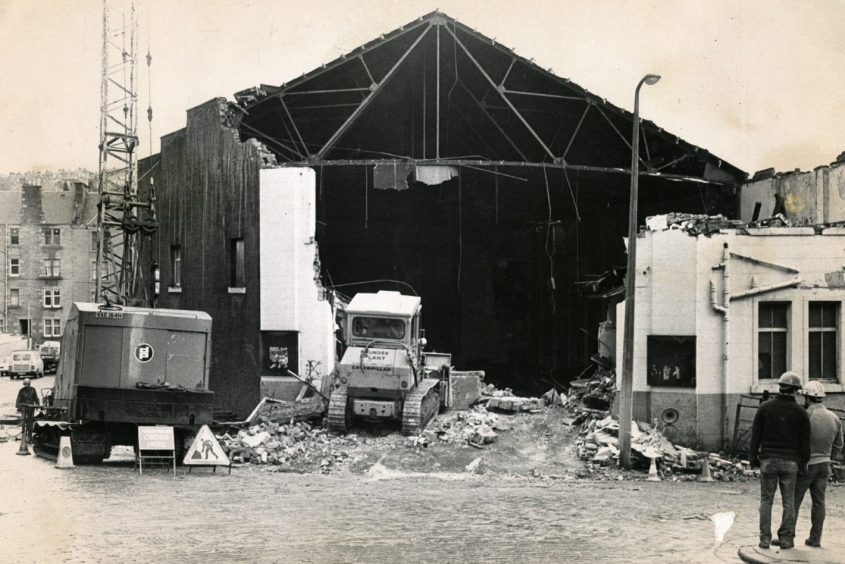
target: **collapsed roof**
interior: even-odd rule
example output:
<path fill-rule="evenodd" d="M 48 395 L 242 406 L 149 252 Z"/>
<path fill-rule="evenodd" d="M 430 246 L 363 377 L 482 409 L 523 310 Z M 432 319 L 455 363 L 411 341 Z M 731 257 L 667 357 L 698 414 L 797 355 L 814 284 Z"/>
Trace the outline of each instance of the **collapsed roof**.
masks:
<path fill-rule="evenodd" d="M 255 138 L 265 143 L 283 164 L 318 166 L 392 163 L 546 167 L 600 173 L 630 174 L 632 113 L 611 104 L 574 83 L 541 68 L 502 45 L 436 10 L 281 86 L 264 85 L 239 92 L 235 96 L 244 113 L 240 126 L 242 138 Z M 746 173 L 702 149 L 688 143 L 646 120 L 640 128 L 640 174 L 676 180 L 731 185 L 747 177 Z"/>

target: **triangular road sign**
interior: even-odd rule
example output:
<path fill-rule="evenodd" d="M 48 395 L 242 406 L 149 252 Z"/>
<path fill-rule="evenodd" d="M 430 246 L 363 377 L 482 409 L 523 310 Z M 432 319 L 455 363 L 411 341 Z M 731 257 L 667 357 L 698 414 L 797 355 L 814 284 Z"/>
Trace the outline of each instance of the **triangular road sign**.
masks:
<path fill-rule="evenodd" d="M 229 466 L 230 462 L 216 438 L 207 425 L 203 425 L 197 434 L 191 446 L 186 453 L 183 462 L 184 465 L 224 466 Z"/>

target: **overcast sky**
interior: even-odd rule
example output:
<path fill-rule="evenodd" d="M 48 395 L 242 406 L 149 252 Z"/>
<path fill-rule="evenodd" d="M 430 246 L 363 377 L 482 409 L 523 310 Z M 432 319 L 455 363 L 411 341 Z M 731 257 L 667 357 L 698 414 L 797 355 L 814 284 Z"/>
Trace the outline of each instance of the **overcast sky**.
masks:
<path fill-rule="evenodd" d="M 150 47 L 153 59 L 150 78 L 142 56 L 139 67 L 141 116 L 150 101 L 154 111 L 152 152 L 158 151 L 158 137 L 185 126 L 185 110 L 220 95 L 231 99 L 234 92 L 262 83 L 281 84 L 437 8 L 441 11 L 617 105 L 632 110 L 634 86 L 645 73 L 660 73 L 664 80 L 641 93 L 641 116 L 751 173 L 772 166 L 779 170 L 808 169 L 831 162 L 845 147 L 845 0 L 780 1 L 776 0 L 544 0 L 451 0 L 447 1 L 341 0 L 139 0 L 136 5 L 140 18 L 140 56 Z M 0 0 L 0 172 L 97 166 L 102 4 L 99 0 Z M 146 119 L 141 119 L 141 158 L 151 154 Z M 123 0 L 110 2 L 112 19 L 121 18 Z"/>

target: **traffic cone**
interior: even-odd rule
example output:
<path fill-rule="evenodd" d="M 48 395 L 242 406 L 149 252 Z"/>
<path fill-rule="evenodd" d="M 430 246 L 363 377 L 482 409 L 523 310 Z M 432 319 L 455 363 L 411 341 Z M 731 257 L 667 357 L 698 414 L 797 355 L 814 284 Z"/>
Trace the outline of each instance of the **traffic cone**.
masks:
<path fill-rule="evenodd" d="M 65 469 L 74 467 L 72 451 L 70 437 L 64 435 L 60 437 L 56 468 Z"/>
<path fill-rule="evenodd" d="M 21 434 L 21 438 L 19 450 L 16 454 L 19 455 L 30 455 L 28 447 L 27 435 L 25 427 Z"/>
<path fill-rule="evenodd" d="M 714 480 L 711 475 L 709 464 L 709 459 L 705 458 L 702 465 L 702 469 L 699 481 L 704 482 L 713 482 Z"/>
<path fill-rule="evenodd" d="M 661 481 L 660 480 L 657 470 L 656 463 L 656 458 L 651 458 L 651 461 L 647 481 L 657 482 Z"/>

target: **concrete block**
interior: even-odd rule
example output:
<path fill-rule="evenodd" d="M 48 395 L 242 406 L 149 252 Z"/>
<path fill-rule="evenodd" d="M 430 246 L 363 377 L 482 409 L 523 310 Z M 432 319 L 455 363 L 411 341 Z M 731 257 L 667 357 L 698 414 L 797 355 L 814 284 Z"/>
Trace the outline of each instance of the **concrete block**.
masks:
<path fill-rule="evenodd" d="M 453 371 L 451 373 L 451 409 L 456 410 L 467 410 L 474 402 L 478 400 L 481 394 L 482 382 L 485 376 L 484 371 Z"/>

